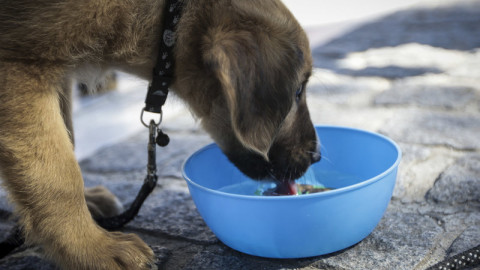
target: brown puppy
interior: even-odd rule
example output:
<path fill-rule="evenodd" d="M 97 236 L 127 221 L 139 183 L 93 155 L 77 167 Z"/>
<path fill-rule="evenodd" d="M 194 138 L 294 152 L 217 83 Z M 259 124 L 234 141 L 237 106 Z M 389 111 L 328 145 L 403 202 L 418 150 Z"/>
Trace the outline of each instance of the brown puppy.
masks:
<path fill-rule="evenodd" d="M 70 105 L 70 80 L 79 70 L 101 68 L 117 68 L 149 80 L 156 56 L 161 28 L 164 0 L 52 0 L 48 1 L 28 0 L 0 0 L 0 165 L 3 179 L 21 220 L 28 241 L 43 246 L 47 256 L 66 269 L 145 269 L 155 259 L 150 248 L 135 235 L 107 232 L 96 225 L 88 210 L 85 198 L 82 176 L 73 152 Z M 182 17 L 177 27 L 177 34 L 175 79 L 172 90 L 185 101 L 233 163 L 246 174 L 256 179 L 273 178 L 279 181 L 290 181 L 302 175 L 311 162 L 318 160 L 317 139 L 306 105 L 304 89 L 311 71 L 311 58 L 306 35 L 291 14 L 279 0 L 185 0 Z"/>

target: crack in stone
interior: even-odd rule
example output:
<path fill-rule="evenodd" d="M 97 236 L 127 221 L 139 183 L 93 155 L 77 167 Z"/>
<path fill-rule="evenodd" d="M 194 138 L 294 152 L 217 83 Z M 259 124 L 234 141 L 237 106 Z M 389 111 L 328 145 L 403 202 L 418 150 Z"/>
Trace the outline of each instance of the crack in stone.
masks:
<path fill-rule="evenodd" d="M 434 180 L 433 184 L 426 193 L 425 192 L 424 198 L 427 202 L 429 201 L 434 203 L 437 204 L 441 202 L 430 194 L 435 185 L 441 178 L 444 174 L 445 172 L 448 168 L 446 169 L 438 175 L 436 179 Z"/>
<path fill-rule="evenodd" d="M 460 238 L 463 233 L 469 228 L 467 227 L 465 227 L 457 236 L 450 244 L 446 249 L 445 251 L 447 255 L 452 248 L 456 240 Z"/>
<path fill-rule="evenodd" d="M 426 269 L 429 266 L 433 265 L 438 261 L 444 261 L 447 257 L 447 253 L 448 249 L 452 246 L 456 239 L 460 237 L 466 229 L 465 227 L 464 229 L 459 231 L 446 233 L 440 235 L 436 237 L 434 245 L 432 246 L 424 257 L 413 269 L 414 270 Z M 447 245 L 449 246 L 447 248 L 443 247 Z M 436 256 L 439 259 L 435 260 Z"/>

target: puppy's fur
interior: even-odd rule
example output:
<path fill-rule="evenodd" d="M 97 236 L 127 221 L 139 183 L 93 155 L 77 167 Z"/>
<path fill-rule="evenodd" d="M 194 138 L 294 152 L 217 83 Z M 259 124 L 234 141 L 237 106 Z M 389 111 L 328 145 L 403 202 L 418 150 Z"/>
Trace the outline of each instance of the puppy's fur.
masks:
<path fill-rule="evenodd" d="M 154 257 L 150 248 L 135 235 L 108 232 L 98 227 L 92 219 L 85 200 L 82 176 L 73 152 L 73 139 L 70 107 L 71 79 L 80 70 L 95 68 L 116 68 L 149 80 L 156 56 L 160 34 L 164 0 L 52 0 L 48 1 L 28 0 L 0 0 L 0 165 L 5 185 L 20 217 L 28 241 L 43 246 L 47 256 L 66 269 L 143 269 L 153 262 Z M 306 35 L 291 14 L 279 0 L 185 0 L 183 14 L 178 25 L 177 33 L 175 82 L 172 87 L 175 94 L 183 98 L 228 157 L 242 172 L 256 179 L 273 178 L 279 181 L 290 181 L 302 175 L 313 160 L 318 159 L 317 138 L 306 105 L 304 88 L 311 71 L 311 58 Z"/>

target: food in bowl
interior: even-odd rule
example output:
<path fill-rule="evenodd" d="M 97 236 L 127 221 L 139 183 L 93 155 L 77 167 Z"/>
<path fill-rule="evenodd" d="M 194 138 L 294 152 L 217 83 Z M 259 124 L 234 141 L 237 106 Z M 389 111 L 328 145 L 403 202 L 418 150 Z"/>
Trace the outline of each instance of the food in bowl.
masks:
<path fill-rule="evenodd" d="M 303 195 L 317 193 L 332 190 L 331 188 L 327 188 L 322 185 L 296 184 L 286 183 L 288 184 L 277 184 L 277 186 L 273 188 L 265 189 L 267 190 L 257 189 L 255 195 L 271 196 L 294 195 Z"/>
<path fill-rule="evenodd" d="M 280 196 L 303 195 L 317 193 L 334 189 L 329 186 L 328 188 L 320 181 L 323 179 L 336 179 L 340 180 L 354 177 L 352 176 L 347 176 L 343 174 L 328 172 L 329 173 L 321 172 L 315 173 L 313 169 L 309 168 L 304 175 L 295 181 L 281 182 L 266 179 L 262 181 L 255 181 L 241 174 L 234 176 L 239 179 L 233 184 L 224 186 L 218 189 L 219 191 L 234 194 L 252 196 Z"/>

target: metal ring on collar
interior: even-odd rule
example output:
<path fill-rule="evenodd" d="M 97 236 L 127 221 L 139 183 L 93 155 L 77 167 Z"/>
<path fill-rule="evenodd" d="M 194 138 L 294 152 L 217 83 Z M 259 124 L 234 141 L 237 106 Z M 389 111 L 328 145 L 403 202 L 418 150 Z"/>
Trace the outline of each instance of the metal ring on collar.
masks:
<path fill-rule="evenodd" d="M 162 122 L 163 116 L 163 112 L 158 113 L 154 113 L 150 112 L 148 113 L 154 114 L 158 114 L 159 116 L 158 122 L 151 118 L 148 120 L 153 120 L 154 122 L 156 127 L 158 127 Z M 140 119 L 142 124 L 147 128 L 149 128 L 149 124 L 146 124 L 150 122 L 151 121 L 145 122 L 144 119 L 144 112 L 146 111 L 144 107 L 141 112 L 141 114 Z"/>

